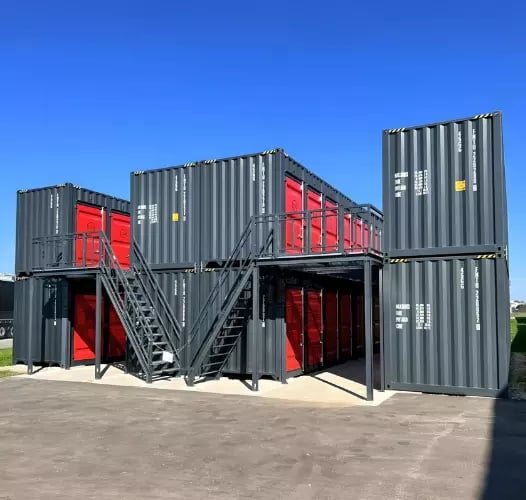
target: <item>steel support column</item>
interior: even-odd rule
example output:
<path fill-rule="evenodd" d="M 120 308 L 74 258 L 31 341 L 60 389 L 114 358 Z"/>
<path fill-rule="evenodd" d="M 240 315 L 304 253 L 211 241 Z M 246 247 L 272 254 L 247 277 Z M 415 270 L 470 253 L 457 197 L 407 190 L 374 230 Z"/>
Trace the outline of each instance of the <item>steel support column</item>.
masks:
<path fill-rule="evenodd" d="M 259 270 L 257 266 L 254 266 L 252 273 L 252 312 L 253 310 L 252 319 L 252 351 L 251 355 L 252 361 L 252 385 L 251 389 L 254 391 L 258 391 L 259 381 L 259 353 L 260 333 L 259 294 Z"/>
<path fill-rule="evenodd" d="M 385 391 L 385 374 L 384 357 L 385 353 L 384 338 L 384 332 L 383 309 L 383 271 L 382 266 L 378 266 L 378 272 L 379 294 L 379 307 L 380 329 L 380 391 Z"/>
<path fill-rule="evenodd" d="M 29 321 L 28 332 L 27 370 L 28 375 L 33 374 L 33 330 L 35 328 L 34 319 L 34 307 L 33 305 L 35 301 L 34 292 L 34 282 L 35 278 L 31 277 L 29 280 L 29 296 L 30 298 L 28 308 Z"/>
<path fill-rule="evenodd" d="M 102 297 L 102 286 L 100 272 L 96 274 L 96 324 L 95 355 L 95 379 L 101 379 L 101 343 L 102 337 L 101 326 L 102 313 L 101 315 Z"/>
<path fill-rule="evenodd" d="M 366 260 L 364 264 L 364 310 L 365 332 L 365 344 L 366 366 L 366 378 L 367 398 L 368 402 L 373 400 L 373 359 L 374 345 L 373 334 L 372 299 L 371 266 L 371 260 Z"/>

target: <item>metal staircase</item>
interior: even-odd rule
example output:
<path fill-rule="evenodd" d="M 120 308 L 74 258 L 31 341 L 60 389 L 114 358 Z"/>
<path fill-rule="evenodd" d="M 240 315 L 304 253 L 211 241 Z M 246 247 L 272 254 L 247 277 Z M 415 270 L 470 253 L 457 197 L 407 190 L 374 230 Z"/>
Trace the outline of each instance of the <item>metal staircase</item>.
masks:
<path fill-rule="evenodd" d="M 100 232 L 100 262 L 99 266 L 103 285 L 127 334 L 128 345 L 127 368 L 129 372 L 151 383 L 153 379 L 171 375 L 180 370 L 180 363 L 177 352 L 181 339 L 181 329 L 165 297 L 135 241 L 132 246 L 134 264 L 130 270 L 123 270 L 105 234 Z"/>
<path fill-rule="evenodd" d="M 248 321 L 252 315 L 252 285 L 255 263 L 260 254 L 267 248 L 272 239 L 272 232 L 270 232 L 262 248 L 258 248 L 252 240 L 254 221 L 251 221 L 241 236 L 229 259 L 221 270 L 216 284 L 209 295 L 189 333 L 186 348 L 190 349 L 191 359 L 185 379 L 189 386 L 193 385 L 197 379 L 204 380 L 212 378 L 219 378 L 231 354 L 242 336 L 246 331 Z"/>

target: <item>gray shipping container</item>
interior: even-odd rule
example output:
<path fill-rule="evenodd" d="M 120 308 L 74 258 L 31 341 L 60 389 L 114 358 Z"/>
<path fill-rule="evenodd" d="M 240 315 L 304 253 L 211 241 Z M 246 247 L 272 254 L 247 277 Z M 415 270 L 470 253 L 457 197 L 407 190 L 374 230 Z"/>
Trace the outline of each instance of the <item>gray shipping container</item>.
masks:
<path fill-rule="evenodd" d="M 276 150 L 218 160 L 203 161 L 185 165 L 144 172 L 134 172 L 131 177 L 132 216 L 133 222 L 132 233 L 152 267 L 160 269 L 173 269 L 189 267 L 195 264 L 207 266 L 212 263 L 227 260 L 246 226 L 253 215 L 285 213 L 285 180 L 287 176 L 303 185 L 303 206 L 295 207 L 296 212 L 305 209 L 308 188 L 321 195 L 322 205 L 328 200 L 346 207 L 355 206 L 351 200 L 302 166 L 281 150 Z"/>
<path fill-rule="evenodd" d="M 405 257 L 431 255 L 450 255 L 504 250 L 508 242 L 506 191 L 503 152 L 502 116 L 499 111 L 469 118 L 434 124 L 383 131 L 383 207 L 385 219 L 384 238 L 384 250 L 392 257 Z"/>
<path fill-rule="evenodd" d="M 15 286 L 14 327 L 17 333 L 14 337 L 13 344 L 13 363 L 27 363 L 29 356 L 29 333 L 30 327 L 32 332 L 32 357 L 35 363 L 56 364 L 66 368 L 69 364 L 70 356 L 70 336 L 71 329 L 68 280 L 64 278 L 54 277 L 50 278 L 25 278 L 16 281 Z"/>
<path fill-rule="evenodd" d="M 130 203 L 127 201 L 79 187 L 69 183 L 61 185 L 28 190 L 21 190 L 17 192 L 17 213 L 15 271 L 17 275 L 29 275 L 38 264 L 38 247 L 33 244 L 33 239 L 38 237 L 69 234 L 76 232 L 76 207 L 79 202 L 90 205 L 103 208 L 109 213 L 116 211 L 127 214 L 130 212 Z"/>
<path fill-rule="evenodd" d="M 510 344 L 509 317 L 509 283 L 507 261 L 503 259 L 458 257 L 437 258 L 414 260 L 398 264 L 387 264 L 384 268 L 384 316 L 386 379 L 387 386 L 392 389 L 467 395 L 498 395 L 507 388 Z"/>

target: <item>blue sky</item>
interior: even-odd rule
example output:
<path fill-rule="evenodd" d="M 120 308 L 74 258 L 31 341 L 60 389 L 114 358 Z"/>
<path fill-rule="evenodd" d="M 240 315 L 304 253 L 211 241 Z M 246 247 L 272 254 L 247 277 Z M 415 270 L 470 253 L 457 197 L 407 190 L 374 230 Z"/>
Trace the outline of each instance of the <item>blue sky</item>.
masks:
<path fill-rule="evenodd" d="M 509 206 L 512 297 L 526 300 L 526 260 L 521 258 L 526 241 L 524 199 L 524 117 L 526 109 L 526 36 L 523 23 L 526 13 L 524 2 L 450 1 L 433 2 L 269 1 L 261 2 L 201 1 L 23 1 L 0 2 L 0 197 L 4 209 L 0 229 L 0 272 L 13 271 L 16 189 L 70 182 L 119 196 L 129 197 L 129 172 L 214 157 L 220 157 L 280 147 L 359 202 L 372 202 L 381 207 L 381 129 L 452 119 L 499 109 L 503 111 Z"/>

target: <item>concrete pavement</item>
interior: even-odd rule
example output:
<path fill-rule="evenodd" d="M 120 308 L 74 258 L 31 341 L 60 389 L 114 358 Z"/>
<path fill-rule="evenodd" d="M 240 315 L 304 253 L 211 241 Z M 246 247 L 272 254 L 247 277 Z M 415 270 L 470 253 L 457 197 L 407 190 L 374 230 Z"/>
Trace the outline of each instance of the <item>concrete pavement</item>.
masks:
<path fill-rule="evenodd" d="M 526 403 L 486 399 L 408 394 L 398 394 L 378 407 L 357 406 L 341 408 L 321 407 L 308 403 L 180 391 L 149 390 L 142 388 L 41 380 L 15 377 L 0 381 L 1 471 L 0 499 L 150 499 L 313 499 L 460 499 L 521 498 L 526 488 Z"/>

